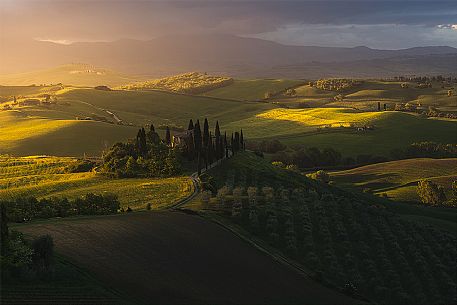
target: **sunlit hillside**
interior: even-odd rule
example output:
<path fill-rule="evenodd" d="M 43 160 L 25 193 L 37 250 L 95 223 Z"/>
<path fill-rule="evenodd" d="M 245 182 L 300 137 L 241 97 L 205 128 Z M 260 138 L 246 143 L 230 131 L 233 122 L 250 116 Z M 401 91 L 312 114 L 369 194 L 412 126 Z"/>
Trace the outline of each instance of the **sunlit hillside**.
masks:
<path fill-rule="evenodd" d="M 53 68 L 16 74 L 0 75 L 0 85 L 7 86 L 25 86 L 47 84 L 59 84 L 79 86 L 96 86 L 100 85 L 117 86 L 143 80 L 145 77 L 132 76 L 119 73 L 109 69 L 101 68 L 88 64 L 68 64 Z"/>
<path fill-rule="evenodd" d="M 207 96 L 228 99 L 233 99 L 246 101 L 257 100 L 263 100 L 268 95 L 274 96 L 288 88 L 295 87 L 303 83 L 303 81 L 297 80 L 269 79 L 253 79 L 249 80 L 236 80 L 229 86 L 212 90 L 204 94 Z"/>
<path fill-rule="evenodd" d="M 153 80 L 121 86 L 122 89 L 135 90 L 154 89 L 190 94 L 197 94 L 209 91 L 218 88 L 227 86 L 233 83 L 233 79 L 229 77 L 217 76 L 209 76 L 209 75 L 196 72 L 192 72 L 154 80 Z"/>
<path fill-rule="evenodd" d="M 71 173 L 67 168 L 77 160 L 72 158 L 37 156 L 17 158 L 0 155 L 0 201 L 23 196 L 33 196 L 40 198 L 54 196 L 70 198 L 74 198 L 90 193 L 112 193 L 117 195 L 122 206 L 134 209 L 144 209 L 149 202 L 153 208 L 161 208 L 189 195 L 192 191 L 193 185 L 189 178 L 185 177 L 162 178 L 112 179 L 93 172 Z"/>
<path fill-rule="evenodd" d="M 418 201 L 417 188 L 417 184 L 420 179 L 428 179 L 444 187 L 449 198 L 452 198 L 451 189 L 451 185 L 453 181 L 457 181 L 457 159 L 430 159 L 422 158 L 420 159 L 411 159 L 388 162 L 365 166 L 353 169 L 335 172 L 331 173 L 332 180 L 344 186 L 356 187 L 361 190 L 366 189 L 378 194 L 387 194 L 387 196 L 395 200 L 408 201 Z"/>
<path fill-rule="evenodd" d="M 209 91 L 204 95 L 187 95 L 155 90 L 101 90 L 63 86 L 25 87 L 1 87 L 0 91 L 7 97 L 0 113 L 1 153 L 27 154 L 88 155 L 99 155 L 101 151 L 114 142 L 134 137 L 137 127 L 152 123 L 163 133 L 166 125 L 173 127 L 174 132 L 185 129 L 190 118 L 203 120 L 206 116 L 212 123 L 218 120 L 222 127 L 229 132 L 242 128 L 248 139 L 277 138 L 287 144 L 298 143 L 309 146 L 336 148 L 345 155 L 371 154 L 376 155 L 389 155 L 392 149 L 404 147 L 414 142 L 431 140 L 443 143 L 453 143 L 457 141 L 455 120 L 427 118 L 416 113 L 393 111 L 377 111 L 377 102 L 371 99 L 381 95 L 389 98 L 390 108 L 394 105 L 393 101 L 401 98 L 400 92 L 411 92 L 404 97 L 418 99 L 418 92 L 434 94 L 433 105 L 454 111 L 456 107 L 448 106 L 454 96 L 444 96 L 444 90 L 431 91 L 427 89 L 403 88 L 397 83 L 367 81 L 352 91 L 341 101 L 335 101 L 336 92 L 303 85 L 298 82 L 289 82 L 262 80 L 253 80 L 251 92 L 248 81 L 237 81 L 225 87 Z M 283 96 L 283 90 L 297 85 L 294 96 Z M 261 101 L 243 101 L 263 99 L 265 93 L 279 91 L 273 98 Z M 297 103 L 305 103 L 307 107 L 297 107 Z M 17 104 L 13 103 L 12 96 L 17 96 Z M 67 143 L 78 143 L 78 145 L 63 145 Z M 90 136 L 80 136 L 89 131 Z M 226 94 L 220 95 L 222 89 Z"/>
<path fill-rule="evenodd" d="M 122 126 L 95 121 L 55 118 L 56 114 L 51 112 L 49 116 L 37 116 L 33 114 L 28 114 L 27 111 L 4 111 L 0 113 L 0 154 L 11 154 L 24 156 L 34 154 L 42 154 L 64 156 L 81 156 L 85 154 L 92 156 L 99 156 L 103 150 L 107 148 L 117 141 L 125 140 L 134 136 L 136 131 L 134 128 L 127 126 Z"/>

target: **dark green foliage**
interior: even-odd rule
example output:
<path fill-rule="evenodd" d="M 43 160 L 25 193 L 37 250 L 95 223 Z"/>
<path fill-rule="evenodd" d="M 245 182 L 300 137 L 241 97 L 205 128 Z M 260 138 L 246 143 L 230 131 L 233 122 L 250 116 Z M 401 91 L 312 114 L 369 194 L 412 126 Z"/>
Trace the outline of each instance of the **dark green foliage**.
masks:
<path fill-rule="evenodd" d="M 457 144 L 444 144 L 432 142 L 420 142 L 411 144 L 410 146 L 403 150 L 398 149 L 391 152 L 392 159 L 418 158 L 453 158 L 457 157 Z"/>
<path fill-rule="evenodd" d="M 124 143 L 116 143 L 103 155 L 103 164 L 102 168 L 103 172 L 119 177 L 135 177 L 139 176 L 154 177 L 166 177 L 174 175 L 181 171 L 181 159 L 178 151 L 161 142 L 157 134 L 151 130 L 147 137 L 143 128 L 139 130 L 135 144 L 130 142 Z"/>
<path fill-rule="evenodd" d="M 422 203 L 430 205 L 439 205 L 443 204 L 446 200 L 446 196 L 443 187 L 438 185 L 431 181 L 427 180 L 422 180 L 418 182 L 417 191 Z"/>
<path fill-rule="evenodd" d="M 328 186 L 309 183 L 302 176 L 299 188 L 291 190 L 292 181 L 286 183 L 286 178 L 280 175 L 281 170 L 274 168 L 266 171 L 267 163 L 255 162 L 243 153 L 232 159 L 226 166 L 233 165 L 229 170 L 223 165 L 213 173 L 217 186 L 229 189 L 245 188 L 251 185 L 256 188 L 248 188 L 248 196 L 235 196 L 233 203 L 237 202 L 235 210 L 231 204 L 221 206 L 221 212 L 259 238 L 264 240 L 288 256 L 301 263 L 314 272 L 316 279 L 337 287 L 345 293 L 356 297 L 361 295 L 379 304 L 452 304 L 456 297 L 457 270 L 455 258 L 457 241 L 454 235 L 431 226 L 404 219 L 379 204 L 364 201 Z M 275 182 L 279 183 L 273 188 L 264 188 L 257 194 L 254 190 Z M 266 178 L 274 170 L 278 174 L 267 181 Z M 243 163 L 234 163 L 237 158 Z M 247 215 L 245 222 L 241 215 Z M 245 164 L 249 159 L 253 164 Z M 255 196 L 255 205 L 251 202 Z M 288 173 L 289 178 L 295 174 Z M 242 199 L 241 206 L 238 199 Z"/>
<path fill-rule="evenodd" d="M 276 140 L 263 140 L 259 142 L 255 142 L 251 141 L 250 142 L 246 144 L 246 147 L 251 150 L 263 152 L 268 153 L 276 153 L 284 150 L 288 147 L 282 143 L 278 140 L 274 139 Z"/>
<path fill-rule="evenodd" d="M 209 124 L 207 119 L 206 117 L 204 121 L 203 136 L 202 141 L 203 143 L 203 147 L 206 148 L 208 147 L 209 142 L 210 138 L 209 129 Z"/>
<path fill-rule="evenodd" d="M 240 134 L 239 132 L 235 132 L 234 137 L 233 148 L 235 152 L 239 151 L 240 149 Z"/>
<path fill-rule="evenodd" d="M 0 257 L 1 273 L 0 272 L 1 280 L 5 282 L 11 278 L 16 278 L 20 280 L 30 280 L 36 277 L 42 278 L 44 276 L 49 276 L 53 266 L 54 260 L 54 247 L 52 239 L 49 235 L 39 237 L 31 242 L 25 240 L 22 234 L 16 231 L 9 232 L 6 221 L 2 225 L 2 229 L 6 230 L 6 233 L 2 232 L 2 252 Z M 2 216 L 6 215 L 5 211 L 6 205 L 1 202 L 2 210 Z M 6 220 L 6 218 L 1 219 Z"/>
<path fill-rule="evenodd" d="M 8 227 L 8 223 L 7 225 L 8 220 L 6 208 L 6 204 L 2 203 L 0 203 L 0 222 L 1 220 L 0 227 L 0 255 L 3 256 L 6 254 L 6 250 L 8 245 L 9 234 Z"/>
<path fill-rule="evenodd" d="M 284 152 L 279 152 L 275 154 L 272 158 L 273 161 L 279 161 L 285 164 L 292 164 L 296 165 L 300 168 L 312 168 L 322 166 L 333 166 L 338 165 L 342 163 L 342 158 L 341 154 L 337 151 L 331 148 L 320 149 L 315 147 L 306 148 L 301 146 L 297 146 L 294 151 L 290 153 Z"/>
<path fill-rule="evenodd" d="M 72 163 L 66 167 L 65 171 L 69 173 L 73 173 L 90 172 L 96 165 L 96 163 L 92 161 L 86 159 L 82 159 Z"/>
<path fill-rule="evenodd" d="M 32 247 L 33 251 L 32 260 L 34 267 L 42 272 L 49 272 L 53 262 L 54 250 L 53 238 L 49 235 L 39 237 L 32 242 Z"/>
<path fill-rule="evenodd" d="M 239 142 L 240 149 L 244 150 L 245 148 L 244 138 L 243 134 L 243 130 L 241 129 L 240 133 L 240 137 Z"/>
<path fill-rule="evenodd" d="M 171 135 L 169 126 L 166 126 L 166 131 L 165 144 L 168 146 L 172 145 L 171 144 Z"/>
<path fill-rule="evenodd" d="M 100 215 L 117 213 L 120 207 L 120 204 L 116 196 L 111 194 L 103 194 L 99 195 L 91 193 L 74 200 L 69 200 L 66 198 L 51 197 L 38 200 L 34 197 L 26 198 L 19 197 L 14 200 L 1 202 L 1 205 L 6 207 L 8 219 L 14 222 L 24 222 L 40 218 L 65 217 L 76 215 Z"/>
<path fill-rule="evenodd" d="M 142 128 L 138 131 L 135 144 L 136 145 L 136 149 L 139 155 L 143 155 L 144 156 L 147 152 L 147 145 L 146 134 L 144 128 Z"/>
<path fill-rule="evenodd" d="M 221 159 L 222 157 L 222 150 L 221 135 L 218 121 L 216 121 L 215 132 L 215 155 L 217 159 Z"/>
<path fill-rule="evenodd" d="M 193 132 L 194 138 L 194 142 L 195 148 L 197 152 L 201 152 L 202 144 L 202 138 L 200 124 L 198 119 L 194 126 L 194 134 Z"/>

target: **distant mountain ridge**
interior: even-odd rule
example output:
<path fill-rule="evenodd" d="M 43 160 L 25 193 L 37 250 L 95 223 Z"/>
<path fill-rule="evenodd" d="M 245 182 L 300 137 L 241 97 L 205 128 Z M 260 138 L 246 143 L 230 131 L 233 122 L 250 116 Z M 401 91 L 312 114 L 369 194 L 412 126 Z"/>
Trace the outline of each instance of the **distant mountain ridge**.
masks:
<path fill-rule="evenodd" d="M 281 76 L 307 78 L 310 68 L 300 69 L 309 65 L 328 74 L 332 66 L 338 67 L 338 75 L 351 76 L 359 75 L 380 76 L 389 76 L 392 72 L 383 67 L 382 60 L 390 64 L 394 62 L 403 66 L 403 62 L 411 62 L 411 58 L 416 58 L 416 66 L 406 63 L 407 69 L 403 73 L 413 74 L 437 71 L 443 74 L 456 74 L 455 66 L 442 67 L 443 55 L 450 56 L 448 60 L 456 60 L 457 48 L 442 46 L 420 47 L 398 50 L 379 50 L 366 47 L 343 48 L 339 47 L 289 46 L 266 40 L 228 35 L 175 35 L 161 37 L 146 41 L 126 39 L 110 42 L 81 42 L 65 45 L 48 42 L 33 41 L 20 44 L 5 44 L 0 50 L 1 65 L 0 74 L 41 69 L 74 62 L 84 62 L 130 74 L 142 74 L 159 77 L 191 71 L 202 71 L 239 77 L 274 77 L 276 67 L 295 67 L 291 69 L 281 69 Z M 355 73 L 351 67 L 353 63 L 360 67 L 364 60 L 367 65 L 366 70 Z"/>

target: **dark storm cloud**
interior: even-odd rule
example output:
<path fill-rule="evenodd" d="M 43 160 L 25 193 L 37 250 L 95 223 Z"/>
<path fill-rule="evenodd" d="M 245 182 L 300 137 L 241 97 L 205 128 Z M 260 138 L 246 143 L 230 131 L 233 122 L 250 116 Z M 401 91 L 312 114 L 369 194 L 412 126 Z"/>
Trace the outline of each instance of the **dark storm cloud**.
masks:
<path fill-rule="evenodd" d="M 149 39 L 158 36 L 176 33 L 219 32 L 241 35 L 253 35 L 286 43 L 297 44 L 322 44 L 318 36 L 327 37 L 326 44 L 332 44 L 332 39 L 339 41 L 345 39 L 348 43 L 365 42 L 350 37 L 369 36 L 372 41 L 386 41 L 389 31 L 402 28 L 395 36 L 396 40 L 409 37 L 417 40 L 417 45 L 432 43 L 440 43 L 454 45 L 457 31 L 443 28 L 435 34 L 438 25 L 452 25 L 457 23 L 457 2 L 425 1 L 218 1 L 130 1 L 108 0 L 101 1 L 87 0 L 44 0 L 0 0 L 2 8 L 1 15 L 2 36 L 7 38 L 20 37 L 73 41 L 112 40 L 124 38 Z M 401 47 L 401 43 L 394 42 L 391 48 Z M 437 34 L 437 40 L 429 36 Z M 400 26 L 395 28 L 388 25 Z"/>

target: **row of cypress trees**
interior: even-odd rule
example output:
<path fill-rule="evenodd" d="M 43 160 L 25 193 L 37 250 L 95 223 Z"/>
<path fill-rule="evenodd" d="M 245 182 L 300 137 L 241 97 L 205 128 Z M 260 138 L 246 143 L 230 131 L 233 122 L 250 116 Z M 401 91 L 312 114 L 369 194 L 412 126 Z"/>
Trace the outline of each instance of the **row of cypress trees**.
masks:
<path fill-rule="evenodd" d="M 214 131 L 214 135 L 210 130 L 207 118 L 205 118 L 203 126 L 203 133 L 200 126 L 200 122 L 197 118 L 195 125 L 191 118 L 188 125 L 188 131 L 192 131 L 192 136 L 188 140 L 186 151 L 187 155 L 190 160 L 197 158 L 197 171 L 199 175 L 201 172 L 202 162 L 204 162 L 206 170 L 209 165 L 216 161 L 229 157 L 238 151 L 245 148 L 245 142 L 244 140 L 243 131 L 232 133 L 230 140 L 228 140 L 226 131 L 223 136 L 222 134 L 217 120 Z"/>
<path fill-rule="evenodd" d="M 223 135 L 222 134 L 217 120 L 213 134 L 210 130 L 207 118 L 205 118 L 202 131 L 199 120 L 194 124 L 191 118 L 188 125 L 188 130 L 192 136 L 186 139 L 186 145 L 184 153 L 190 161 L 197 159 L 197 170 L 200 175 L 202 164 L 204 161 L 205 169 L 214 162 L 234 155 L 237 151 L 245 149 L 245 143 L 243 131 L 232 133 L 229 140 L 225 131 Z M 148 147 L 147 143 L 156 144 L 163 143 L 170 147 L 172 146 L 172 138 L 170 129 L 167 125 L 166 130 L 165 139 L 161 139 L 155 129 L 153 124 L 151 124 L 148 133 L 144 128 L 140 128 L 136 136 L 135 145 L 136 149 L 140 155 L 146 155 L 148 151 Z"/>

